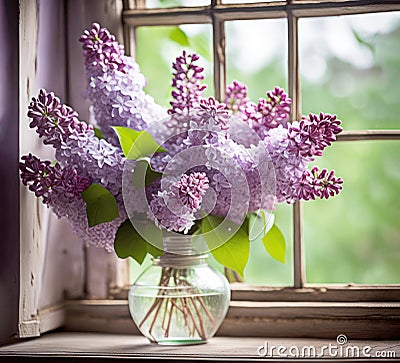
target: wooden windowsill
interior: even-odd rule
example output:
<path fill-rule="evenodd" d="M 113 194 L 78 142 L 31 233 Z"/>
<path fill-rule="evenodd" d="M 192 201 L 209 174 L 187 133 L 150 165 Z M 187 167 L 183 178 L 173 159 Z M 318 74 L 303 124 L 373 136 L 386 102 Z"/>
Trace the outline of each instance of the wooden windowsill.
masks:
<path fill-rule="evenodd" d="M 14 344 L 0 347 L 0 361 L 19 362 L 29 361 L 40 362 L 54 362 L 56 358 L 64 362 L 74 362 L 78 361 L 95 362 L 110 361 L 110 359 L 125 359 L 153 361 L 157 360 L 184 361 L 192 360 L 197 361 L 231 361 L 235 362 L 242 361 L 285 361 L 289 358 L 279 357 L 276 353 L 272 356 L 260 357 L 257 352 L 258 347 L 264 346 L 267 341 L 269 348 L 273 345 L 277 347 L 284 346 L 287 350 L 294 345 L 301 350 L 305 346 L 314 346 L 319 353 L 322 346 L 334 345 L 339 346 L 335 340 L 321 339 L 302 339 L 235 337 L 215 337 L 206 344 L 189 346 L 165 346 L 150 344 L 143 336 L 110 334 L 64 332 L 48 333 L 36 339 L 24 341 Z M 380 359 L 373 357 L 378 351 L 393 352 L 397 358 L 390 358 L 391 362 L 400 360 L 400 341 L 349 340 L 343 347 L 349 346 L 358 347 L 360 353 L 365 346 L 371 346 L 371 361 L 388 361 L 388 358 Z M 325 351 L 322 357 L 316 359 L 348 361 L 363 361 L 367 360 L 365 356 L 355 357 L 349 357 L 331 356 Z M 316 360 L 307 357 L 296 359 L 291 357 L 289 361 L 298 361 L 307 362 Z"/>

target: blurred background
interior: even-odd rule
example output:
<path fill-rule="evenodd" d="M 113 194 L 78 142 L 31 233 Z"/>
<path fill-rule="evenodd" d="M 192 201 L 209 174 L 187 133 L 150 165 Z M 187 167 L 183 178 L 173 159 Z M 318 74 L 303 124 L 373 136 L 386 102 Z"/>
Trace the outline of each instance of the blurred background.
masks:
<path fill-rule="evenodd" d="M 337 175 L 344 179 L 344 189 L 340 195 L 327 201 L 303 202 L 307 283 L 351 283 L 371 284 L 400 283 L 400 141 L 359 141 L 354 142 L 338 142 L 326 150 L 324 156 L 315 161 L 318 166 L 335 169 Z M 302 114 L 325 112 L 337 114 L 342 121 L 344 130 L 381 129 L 397 129 L 400 125 L 400 12 L 299 19 L 299 36 Z M 238 80 L 247 84 L 250 98 L 255 102 L 276 85 L 287 89 L 287 19 L 268 20 L 233 21 L 225 23 L 226 39 L 227 83 Z M 168 108 L 170 99 L 172 63 L 177 55 L 184 49 L 197 52 L 201 57 L 201 64 L 205 69 L 206 96 L 213 96 L 212 35 L 211 25 L 181 25 L 183 26 L 137 27 L 136 59 L 148 81 L 147 91 L 159 103 Z M 279 264 L 268 255 L 261 243 L 252 242 L 250 260 L 245 272 L 246 283 L 287 286 L 293 284 L 292 251 L 292 206 L 280 204 L 276 211 L 276 223 L 285 235 L 287 246 L 286 264 Z M 161 7 L 181 5 L 208 5 L 209 1 L 175 1 L 147 0 L 148 7 Z M 132 279 L 136 278 L 141 268 L 131 261 Z"/>

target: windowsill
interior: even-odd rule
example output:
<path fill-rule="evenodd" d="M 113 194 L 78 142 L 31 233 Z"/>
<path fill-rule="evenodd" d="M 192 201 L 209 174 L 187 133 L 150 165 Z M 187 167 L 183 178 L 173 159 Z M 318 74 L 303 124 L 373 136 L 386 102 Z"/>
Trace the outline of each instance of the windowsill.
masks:
<path fill-rule="evenodd" d="M 64 332 L 46 334 L 39 338 L 24 341 L 11 345 L 0 347 L 0 361 L 13 361 L 17 362 L 24 361 L 52 361 L 56 358 L 63 358 L 63 362 L 74 361 L 94 361 L 99 362 L 111 359 L 143 359 L 147 361 L 156 360 L 191 360 L 224 361 L 238 361 L 261 360 L 256 350 L 267 341 L 269 347 L 273 346 L 277 347 L 284 346 L 287 350 L 294 345 L 300 349 L 305 346 L 314 346 L 317 352 L 321 352 L 321 347 L 332 345 L 339 346 L 336 341 L 325 339 L 305 339 L 234 337 L 214 337 L 207 344 L 187 346 L 165 346 L 150 344 L 143 336 L 110 334 Z M 378 351 L 395 352 L 397 359 L 400 359 L 400 341 L 349 340 L 343 347 L 353 346 L 358 347 L 360 352 L 368 345 L 373 349 L 369 352 L 372 356 Z M 328 351 L 324 351 L 323 358 L 344 361 L 365 361 L 367 357 L 352 358 L 330 356 Z M 262 357 L 267 361 L 279 359 L 286 360 L 275 352 L 273 356 Z M 301 358 L 302 363 L 309 360 Z M 290 357 L 291 362 L 298 360 Z M 309 359 L 310 362 L 316 359 Z"/>

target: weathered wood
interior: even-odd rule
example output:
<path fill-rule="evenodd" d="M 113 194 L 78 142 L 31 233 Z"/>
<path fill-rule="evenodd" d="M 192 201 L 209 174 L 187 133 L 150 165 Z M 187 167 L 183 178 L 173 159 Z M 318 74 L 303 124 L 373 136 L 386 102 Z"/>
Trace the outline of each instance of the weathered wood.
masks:
<path fill-rule="evenodd" d="M 0 358 L 8 356 L 21 357 L 30 357 L 36 361 L 40 357 L 63 357 L 64 359 L 68 357 L 89 359 L 93 356 L 97 359 L 105 358 L 120 359 L 133 359 L 180 361 L 184 360 L 205 361 L 213 361 L 217 362 L 224 361 L 234 362 L 239 361 L 266 361 L 273 357 L 273 362 L 278 358 L 285 359 L 278 355 L 277 349 L 266 357 L 260 357 L 258 351 L 260 346 L 268 344 L 270 354 L 273 346 L 277 347 L 282 346 L 286 348 L 286 354 L 292 345 L 298 347 L 300 352 L 303 350 L 303 358 L 296 359 L 290 358 L 290 361 L 299 361 L 304 362 L 315 361 L 305 347 L 314 347 L 317 354 L 323 352 L 319 358 L 329 358 L 342 361 L 355 361 L 350 357 L 330 356 L 328 349 L 322 350 L 322 347 L 331 344 L 337 346 L 336 335 L 327 340 L 319 339 L 287 339 L 266 337 L 262 338 L 249 338 L 217 337 L 211 339 L 208 344 L 185 346 L 167 346 L 151 344 L 142 336 L 83 333 L 52 333 L 38 339 L 0 348 Z M 367 346 L 371 347 L 371 357 L 375 356 L 378 351 L 394 352 L 395 356 L 400 357 L 400 341 L 392 341 L 354 340 L 350 338 L 346 346 L 358 347 L 362 359 L 362 349 Z M 260 349 L 261 355 L 265 352 Z"/>
<path fill-rule="evenodd" d="M 244 284 L 232 284 L 231 288 L 232 300 L 245 301 L 294 301 L 303 302 L 307 301 L 332 302 L 381 302 L 400 301 L 400 285 L 335 285 L 329 284 L 325 285 L 307 284 L 302 288 L 298 289 L 291 287 L 278 287 L 252 286 Z"/>
<path fill-rule="evenodd" d="M 292 117 L 298 120 L 301 116 L 301 100 L 300 81 L 299 58 L 298 35 L 298 20 L 289 9 L 287 14 L 288 22 L 288 71 L 289 95 L 292 99 Z M 293 260 L 294 288 L 302 288 L 306 280 L 305 274 L 303 233 L 302 228 L 302 205 L 301 201 L 296 201 L 293 206 Z"/>
<path fill-rule="evenodd" d="M 99 22 L 103 27 L 107 27 L 116 37 L 121 42 L 123 38 L 123 25 L 121 21 L 122 1 L 106 0 L 71 0 L 67 2 L 68 45 L 69 91 L 68 99 L 71 105 L 79 114 L 81 119 L 85 120 L 89 120 L 88 103 L 82 95 L 83 91 L 87 87 L 81 45 L 78 40 L 81 34 L 84 29 L 90 27 L 92 22 Z M 109 294 L 109 289 L 128 284 L 128 264 L 127 260 L 119 260 L 115 255 L 93 247 L 89 247 L 86 252 L 86 293 L 92 298 L 107 298 Z M 124 5 L 130 5 L 128 0 Z"/>
<path fill-rule="evenodd" d="M 20 286 L 19 319 L 19 337 L 39 336 L 40 332 L 40 327 L 37 310 L 38 304 L 47 232 L 49 212 L 35 196 L 21 185 L 20 196 Z M 31 152 L 37 154 L 40 149 L 33 131 L 27 127 L 28 121 L 26 115 L 31 96 L 36 93 L 37 51 L 38 32 L 39 22 L 38 5 L 37 1 L 21 0 L 20 5 L 20 32 L 19 51 L 21 55 L 19 72 L 20 76 L 19 89 L 20 113 L 20 156 Z"/>
<path fill-rule="evenodd" d="M 225 31 L 224 22 L 217 18 L 213 16 L 213 44 L 214 84 L 214 90 L 215 98 L 222 101 L 225 96 L 226 79 L 225 54 Z"/>
<path fill-rule="evenodd" d="M 38 315 L 40 323 L 40 333 L 43 333 L 52 330 L 56 329 L 64 325 L 65 319 L 65 308 L 64 304 L 58 304 L 60 305 L 55 305 L 48 308 L 42 309 L 38 311 Z"/>
<path fill-rule="evenodd" d="M 360 0 L 362 1 L 354 0 L 351 1 L 347 0 L 302 0 L 293 0 L 291 5 L 294 15 L 300 17 L 319 17 L 330 16 L 347 15 L 367 13 L 393 11 L 400 10 L 400 3 L 396 0 Z"/>
<path fill-rule="evenodd" d="M 146 9 L 124 10 L 122 18 L 124 23 L 134 26 L 152 26 L 169 25 L 192 24 L 203 24 L 212 22 L 210 17 L 206 9 L 202 7 L 191 7 L 184 10 L 175 8 L 161 9 Z"/>
<path fill-rule="evenodd" d="M 357 129 L 353 131 L 344 131 L 337 135 L 337 141 L 349 141 L 370 140 L 400 140 L 400 130 L 362 130 L 358 131 Z"/>
<path fill-rule="evenodd" d="M 400 10 L 400 2 L 396 0 L 377 1 L 365 0 L 356 1 L 352 0 L 327 1 L 321 0 L 295 0 L 287 3 L 283 1 L 258 3 L 240 4 L 213 4 L 209 6 L 180 8 L 156 9 L 143 9 L 127 10 L 123 11 L 123 18 L 124 22 L 135 26 L 168 25 L 175 25 L 193 23 L 211 23 L 212 15 L 224 21 L 239 20 L 264 19 L 277 18 L 285 18 L 287 15 L 287 11 L 292 11 L 293 15 L 297 17 L 314 17 L 344 15 L 363 13 L 393 11 Z"/>
<path fill-rule="evenodd" d="M 231 291 L 232 301 L 289 301 L 300 302 L 304 301 L 335 302 L 383 302 L 400 301 L 400 285 L 357 285 L 351 284 L 347 285 L 329 284 L 322 285 L 318 284 L 305 284 L 304 288 L 284 287 L 277 287 L 249 285 L 245 283 L 231 283 Z M 114 299 L 127 299 L 129 287 L 112 290 L 110 296 Z"/>
<path fill-rule="evenodd" d="M 219 335 L 240 336 L 307 337 L 329 338 L 341 333 L 346 334 L 352 338 L 367 338 L 392 339 L 400 336 L 400 302 L 382 303 L 361 302 L 357 303 L 307 302 L 286 302 L 232 301 L 227 315 L 218 333 Z M 102 301 L 70 301 L 67 306 L 66 330 L 123 333 L 131 333 L 135 331 L 129 312 L 126 300 L 104 300 Z"/>
<path fill-rule="evenodd" d="M 111 290 L 124 286 L 126 286 L 129 281 L 128 261 L 119 259 L 114 253 L 110 253 L 103 249 L 92 246 L 88 246 L 86 251 L 87 255 L 86 264 L 86 298 L 99 299 L 109 298 Z"/>

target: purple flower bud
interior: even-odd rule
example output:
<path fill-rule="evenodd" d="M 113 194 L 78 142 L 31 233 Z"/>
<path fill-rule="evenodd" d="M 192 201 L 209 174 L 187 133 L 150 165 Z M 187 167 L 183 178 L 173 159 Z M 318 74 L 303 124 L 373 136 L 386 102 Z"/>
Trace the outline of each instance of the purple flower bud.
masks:
<path fill-rule="evenodd" d="M 203 95 L 206 86 L 200 84 L 200 81 L 204 79 L 203 72 L 205 70 L 194 63 L 200 58 L 196 53 L 188 54 L 184 50 L 181 56 L 178 56 L 172 66 L 174 70 L 173 76 L 172 87 L 176 89 L 171 93 L 174 100 L 170 102 L 171 107 L 168 111 L 169 114 L 182 113 L 188 113 L 195 108 L 199 104 L 199 100 Z"/>
<path fill-rule="evenodd" d="M 205 173 L 196 172 L 188 175 L 184 173 L 179 180 L 171 185 L 168 191 L 159 191 L 153 198 L 150 203 L 149 218 L 153 219 L 160 228 L 164 228 L 171 231 L 182 232 L 187 233 L 193 225 L 195 219 L 194 214 L 201 206 L 202 198 L 209 187 L 209 181 Z"/>
<path fill-rule="evenodd" d="M 235 113 L 239 111 L 239 109 L 245 105 L 249 100 L 247 97 L 247 86 L 243 83 L 241 83 L 235 80 L 232 84 L 227 87 L 224 102 L 227 106 L 227 108 L 231 110 Z"/>

